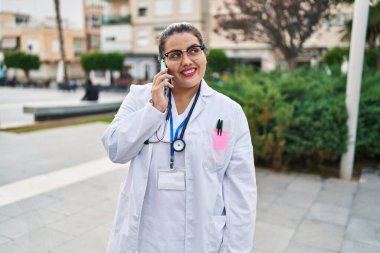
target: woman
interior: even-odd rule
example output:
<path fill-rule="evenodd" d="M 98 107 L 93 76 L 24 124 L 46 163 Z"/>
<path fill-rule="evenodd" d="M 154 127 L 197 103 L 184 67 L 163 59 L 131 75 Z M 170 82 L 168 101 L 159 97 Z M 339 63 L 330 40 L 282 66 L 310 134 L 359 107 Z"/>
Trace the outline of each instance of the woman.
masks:
<path fill-rule="evenodd" d="M 127 181 L 122 184 L 115 221 L 108 247 L 108 253 L 136 252 L 143 253 L 218 253 L 229 252 L 250 253 L 252 249 L 257 197 L 252 145 L 247 121 L 241 107 L 229 98 L 211 89 L 203 79 L 206 67 L 205 47 L 200 32 L 192 25 L 185 23 L 175 23 L 165 29 L 159 38 L 159 57 L 164 60 L 167 66 L 155 76 L 152 83 L 141 86 L 132 86 L 113 121 L 104 134 L 103 143 L 112 162 L 123 163 L 131 161 Z M 171 88 L 164 94 L 164 87 Z"/>

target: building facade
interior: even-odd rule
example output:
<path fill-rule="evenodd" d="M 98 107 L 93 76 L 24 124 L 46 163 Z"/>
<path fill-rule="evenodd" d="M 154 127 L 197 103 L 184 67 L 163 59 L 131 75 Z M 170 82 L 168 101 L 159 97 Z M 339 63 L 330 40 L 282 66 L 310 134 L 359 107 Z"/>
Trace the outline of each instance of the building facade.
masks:
<path fill-rule="evenodd" d="M 124 66 L 121 75 L 126 75 L 137 83 L 144 83 L 152 79 L 159 69 L 157 58 L 158 48 L 158 39 L 160 34 L 166 26 L 174 22 L 190 22 L 199 29 L 205 37 L 206 46 L 210 49 L 216 48 L 224 50 L 229 57 L 238 63 L 260 68 L 264 70 L 272 70 L 278 66 L 282 58 L 268 44 L 251 41 L 235 43 L 215 33 L 214 29 L 217 25 L 213 17 L 223 8 L 223 0 L 81 0 L 84 21 L 82 29 L 72 29 L 67 21 L 63 20 L 66 55 L 71 65 L 76 65 L 75 69 L 69 71 L 70 78 L 83 78 L 83 72 L 79 66 L 80 55 L 85 52 L 89 52 L 98 50 L 106 52 L 119 52 L 125 55 Z M 20 50 L 31 53 L 38 54 L 43 63 L 50 65 L 50 70 L 44 71 L 44 64 L 41 72 L 53 79 L 60 58 L 58 36 L 55 19 L 50 18 L 36 24 L 31 16 L 19 13 L 0 12 L 0 50 Z M 299 57 L 298 62 L 308 64 L 318 59 L 323 51 L 334 46 L 348 46 L 348 42 L 341 42 L 345 21 L 351 18 L 353 9 L 349 6 L 337 6 L 335 18 L 321 25 L 320 29 L 309 38 L 304 45 L 305 49 Z M 108 75 L 104 82 L 108 82 L 110 73 Z M 118 78 L 118 74 L 114 72 L 114 78 Z"/>
<path fill-rule="evenodd" d="M 281 61 L 281 56 L 272 49 L 268 44 L 251 41 L 235 43 L 215 33 L 214 29 L 217 25 L 213 17 L 223 8 L 223 1 L 219 0 L 108 0 L 106 9 L 113 15 L 119 15 L 120 10 L 125 10 L 124 15 L 130 16 L 130 24 L 101 27 L 102 38 L 102 49 L 108 51 L 112 49 L 126 54 L 125 66 L 137 82 L 142 82 L 151 80 L 158 70 L 157 60 L 158 46 L 158 38 L 163 29 L 171 23 L 183 21 L 191 23 L 201 31 L 205 38 L 207 47 L 211 49 L 216 48 L 224 50 L 228 56 L 236 62 L 268 71 L 275 69 Z M 337 46 L 348 46 L 348 42 L 342 42 L 344 23 L 352 17 L 352 7 L 341 5 L 333 10 L 335 17 L 327 23 L 323 23 L 320 28 L 304 44 L 305 49 L 297 59 L 300 64 L 309 64 L 321 57 L 322 52 L 329 48 Z"/>

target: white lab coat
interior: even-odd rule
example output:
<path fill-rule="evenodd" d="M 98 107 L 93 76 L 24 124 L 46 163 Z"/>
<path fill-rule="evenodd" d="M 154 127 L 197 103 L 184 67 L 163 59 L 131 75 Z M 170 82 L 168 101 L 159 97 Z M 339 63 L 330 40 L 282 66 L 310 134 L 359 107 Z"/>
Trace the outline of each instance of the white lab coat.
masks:
<path fill-rule="evenodd" d="M 187 127 L 184 138 L 186 142 L 185 164 L 186 172 L 186 222 L 185 253 L 251 253 L 252 249 L 256 214 L 257 191 L 253 155 L 253 150 L 247 120 L 239 104 L 209 87 L 203 79 L 199 98 Z M 129 93 L 123 102 L 115 118 L 106 131 L 102 139 L 104 145 L 111 160 L 116 163 L 124 163 L 131 162 L 127 179 L 122 185 L 117 207 L 116 215 L 108 246 L 107 253 L 137 253 L 140 219 L 150 166 L 152 153 L 152 144 L 144 144 L 144 141 L 154 136 L 155 132 L 165 118 L 166 114 L 159 111 L 149 102 L 151 98 L 151 84 L 140 86 L 132 85 Z M 213 143 L 216 124 L 219 119 L 223 119 L 223 134 L 228 134 L 228 142 L 225 149 L 216 149 Z M 152 243 L 160 245 L 160 240 Z"/>

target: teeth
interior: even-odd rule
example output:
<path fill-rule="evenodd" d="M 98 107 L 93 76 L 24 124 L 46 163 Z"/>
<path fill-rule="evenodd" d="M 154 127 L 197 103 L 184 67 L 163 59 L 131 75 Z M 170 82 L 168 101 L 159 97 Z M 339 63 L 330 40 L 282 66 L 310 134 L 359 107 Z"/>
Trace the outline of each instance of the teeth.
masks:
<path fill-rule="evenodd" d="M 196 69 L 190 69 L 192 70 L 184 71 L 184 74 L 190 74 L 196 71 L 194 70 Z"/>

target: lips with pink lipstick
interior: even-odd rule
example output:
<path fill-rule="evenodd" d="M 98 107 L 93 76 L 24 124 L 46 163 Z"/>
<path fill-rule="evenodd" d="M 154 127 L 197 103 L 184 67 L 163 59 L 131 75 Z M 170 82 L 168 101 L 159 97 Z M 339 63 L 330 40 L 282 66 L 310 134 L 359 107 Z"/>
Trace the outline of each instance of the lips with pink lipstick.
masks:
<path fill-rule="evenodd" d="M 181 72 L 182 75 L 186 77 L 193 77 L 191 76 L 195 75 L 197 69 L 195 68 L 188 68 L 182 71 Z"/>

